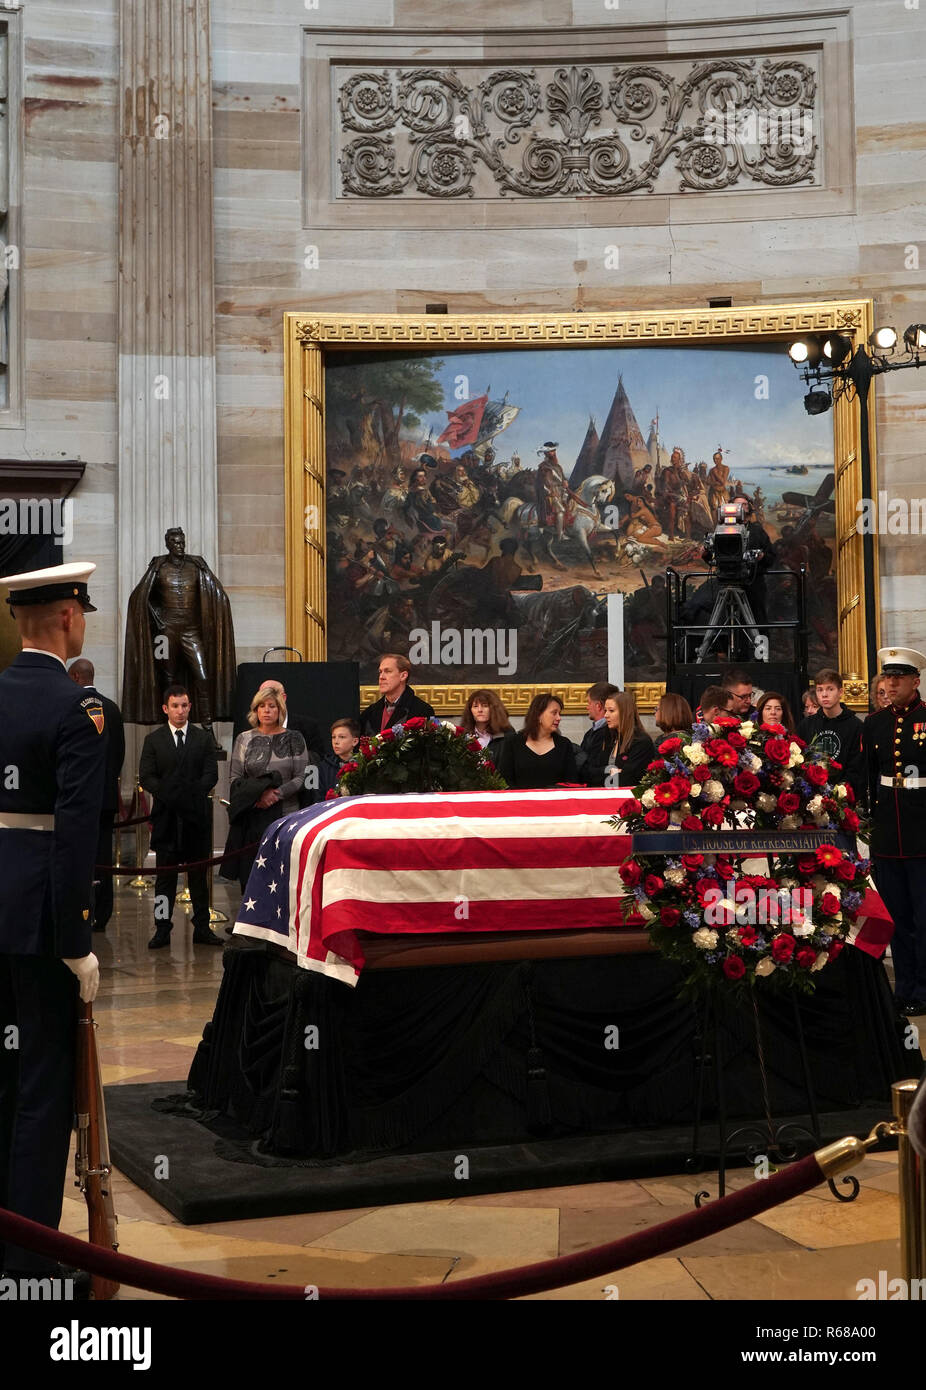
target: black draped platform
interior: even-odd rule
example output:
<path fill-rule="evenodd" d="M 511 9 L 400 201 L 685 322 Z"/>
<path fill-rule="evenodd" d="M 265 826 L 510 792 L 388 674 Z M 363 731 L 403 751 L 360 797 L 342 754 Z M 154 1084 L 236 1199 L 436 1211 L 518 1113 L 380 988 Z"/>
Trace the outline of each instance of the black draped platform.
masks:
<path fill-rule="evenodd" d="M 276 1153 L 356 1162 L 386 1153 L 414 1153 L 656 1129 L 691 1124 L 701 1043 L 699 1010 L 678 998 L 678 970 L 650 951 L 563 958 L 474 960 L 470 963 L 365 970 L 355 989 L 298 967 L 277 947 L 237 941 L 225 952 L 224 975 L 216 1009 L 194 1060 L 188 1083 L 203 1109 L 225 1115 Z M 887 1117 L 891 1083 L 911 1072 L 882 964 L 851 947 L 819 975 L 816 993 L 798 1003 L 816 1098 L 821 1113 L 876 1108 Z M 759 1011 L 773 1115 L 807 1115 L 793 1000 L 760 988 Z M 752 1008 L 727 1000 L 718 1013 L 727 1108 L 729 1116 L 761 1118 L 763 1109 Z M 709 1078 L 705 1118 L 716 1113 Z"/>

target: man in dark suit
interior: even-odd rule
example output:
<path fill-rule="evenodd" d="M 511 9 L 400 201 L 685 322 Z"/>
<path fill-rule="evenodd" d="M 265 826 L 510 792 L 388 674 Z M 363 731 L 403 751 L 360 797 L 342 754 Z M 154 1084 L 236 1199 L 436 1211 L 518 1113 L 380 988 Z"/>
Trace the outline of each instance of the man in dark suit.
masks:
<path fill-rule="evenodd" d="M 433 717 L 435 712 L 430 705 L 418 698 L 408 684 L 412 667 L 407 657 L 388 652 L 380 658 L 378 680 L 381 697 L 363 711 L 360 722 L 362 735 L 372 736 L 416 716 Z"/>
<path fill-rule="evenodd" d="M 54 1229 L 60 1220 L 72 1119 L 77 1000 L 93 1001 L 99 984 L 99 965 L 92 948 L 90 919 L 94 860 L 105 767 L 105 714 L 99 698 L 81 690 L 66 676 L 65 661 L 81 653 L 87 611 L 95 611 L 86 589 L 93 564 L 70 564 L 3 579 L 24 649 L 0 676 L 0 995 L 0 1205 Z M 60 1272 L 50 1259 L 0 1242 L 0 1267 L 10 1276 L 42 1277 Z"/>
<path fill-rule="evenodd" d="M 87 693 L 97 697 L 104 710 L 104 736 L 106 740 L 106 765 L 103 800 L 99 825 L 99 834 L 95 861 L 97 866 L 111 866 L 113 862 L 113 823 L 120 806 L 120 778 L 125 755 L 125 740 L 123 720 L 118 705 L 97 690 L 94 684 L 95 669 L 92 662 L 85 658 L 80 658 L 72 663 L 68 671 L 70 678 Z M 93 931 L 105 931 L 113 911 L 113 875 L 102 872 L 97 875 L 94 897 Z"/>
<path fill-rule="evenodd" d="M 151 842 L 159 872 L 155 884 L 155 932 L 148 944 L 150 950 L 169 946 L 178 875 L 175 865 L 209 858 L 212 852 L 212 813 L 208 794 L 218 781 L 218 769 L 213 738 L 208 732 L 190 723 L 191 700 L 185 688 L 175 684 L 165 688 L 163 709 L 169 722 L 145 737 L 139 765 L 139 782 L 153 797 Z M 188 880 L 193 909 L 193 943 L 220 946 L 225 944 L 210 928 L 207 869 L 188 870 Z"/>

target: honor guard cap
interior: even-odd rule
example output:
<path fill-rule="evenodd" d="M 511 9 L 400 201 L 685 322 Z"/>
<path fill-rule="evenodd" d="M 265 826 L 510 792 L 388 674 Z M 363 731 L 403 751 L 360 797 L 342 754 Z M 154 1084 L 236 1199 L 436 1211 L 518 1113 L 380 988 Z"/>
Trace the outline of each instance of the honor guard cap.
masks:
<path fill-rule="evenodd" d="M 97 611 L 89 598 L 87 580 L 96 568 L 96 564 L 79 562 L 66 564 L 11 576 L 4 576 L 0 582 L 11 591 L 6 601 L 13 608 L 28 607 L 47 604 L 68 599 L 76 599 L 85 612 Z"/>
<path fill-rule="evenodd" d="M 877 655 L 879 674 L 886 675 L 918 675 L 926 665 L 926 655 L 914 649 L 894 648 L 883 648 L 878 651 Z"/>

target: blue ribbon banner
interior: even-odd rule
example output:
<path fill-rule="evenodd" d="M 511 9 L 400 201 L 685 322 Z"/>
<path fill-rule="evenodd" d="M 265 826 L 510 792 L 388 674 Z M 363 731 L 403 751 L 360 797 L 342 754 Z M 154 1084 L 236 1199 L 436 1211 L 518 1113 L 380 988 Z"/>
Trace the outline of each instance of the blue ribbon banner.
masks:
<path fill-rule="evenodd" d="M 788 855 L 810 852 L 825 844 L 834 845 L 841 850 L 854 852 L 856 848 L 855 837 L 843 832 L 807 830 L 789 832 L 724 830 L 712 833 L 680 831 L 635 833 L 631 835 L 633 852 L 641 854 L 671 854 L 710 853 L 726 855 L 759 856 L 771 854 Z"/>

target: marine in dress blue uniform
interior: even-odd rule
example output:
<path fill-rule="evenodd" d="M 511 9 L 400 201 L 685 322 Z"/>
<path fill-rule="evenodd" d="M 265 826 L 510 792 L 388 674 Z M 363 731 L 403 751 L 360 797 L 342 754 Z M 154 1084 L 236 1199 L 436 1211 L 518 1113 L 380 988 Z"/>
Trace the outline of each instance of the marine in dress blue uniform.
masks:
<path fill-rule="evenodd" d="M 99 699 L 76 686 L 66 673 L 65 660 L 80 653 L 84 632 L 84 612 L 93 610 L 85 583 L 95 565 L 69 565 L 4 579 L 24 649 L 0 676 L 0 1071 L 0 1205 L 53 1228 L 60 1220 L 73 1108 L 73 1070 L 78 996 L 92 1001 L 99 981 L 98 963 L 91 949 L 93 868 L 105 771 L 105 717 Z M 41 1274 L 55 1271 L 51 1261 L 8 1245 L 0 1254 L 0 1267 L 11 1273 Z"/>
<path fill-rule="evenodd" d="M 926 1015 L 926 708 L 919 691 L 920 669 L 926 666 L 926 654 L 911 649 L 885 648 L 878 651 L 878 664 L 891 705 L 870 715 L 863 724 L 862 741 L 867 766 L 869 803 L 872 819 L 870 845 L 874 882 L 895 924 L 891 950 L 895 976 L 895 996 L 899 1013 L 910 1017 Z"/>

